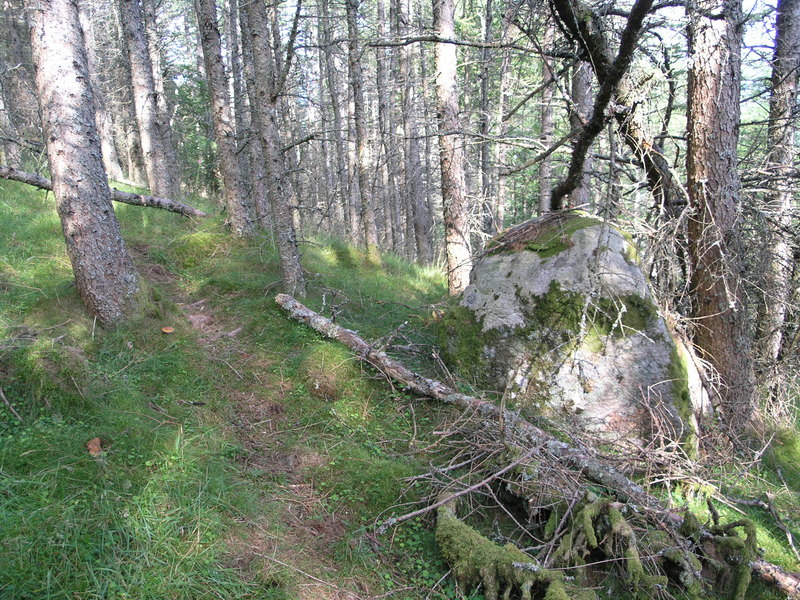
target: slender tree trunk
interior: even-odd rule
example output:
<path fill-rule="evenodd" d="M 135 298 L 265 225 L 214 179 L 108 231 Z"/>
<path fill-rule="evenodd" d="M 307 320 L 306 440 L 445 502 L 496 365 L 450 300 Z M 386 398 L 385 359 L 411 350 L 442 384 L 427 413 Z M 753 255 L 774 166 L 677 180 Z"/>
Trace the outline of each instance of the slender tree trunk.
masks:
<path fill-rule="evenodd" d="M 171 124 L 173 110 L 167 92 L 165 83 L 161 41 L 157 17 L 155 0 L 141 0 L 142 12 L 145 34 L 152 69 L 156 103 L 158 114 L 159 131 L 164 152 L 165 152 L 171 179 L 178 182 L 178 188 L 180 185 L 179 163 L 177 159 L 177 152 Z M 198 71 L 203 74 L 202 52 L 197 44 L 197 51 L 199 56 Z M 176 195 L 180 195 L 179 188 Z"/>
<path fill-rule="evenodd" d="M 262 148 L 261 138 L 256 120 L 254 116 L 255 110 L 252 105 L 252 100 L 258 97 L 251 36 L 247 35 L 246 16 L 244 10 L 238 13 L 242 55 L 242 67 L 246 92 L 247 104 L 242 103 L 243 116 L 242 121 L 246 128 L 244 141 L 247 145 L 247 160 L 250 166 L 252 175 L 251 188 L 251 193 L 254 197 L 255 209 L 259 229 L 265 228 L 274 229 L 275 224 L 273 218 L 265 168 L 265 154 Z"/>
<path fill-rule="evenodd" d="M 592 75 L 591 66 L 584 62 L 579 62 L 574 65 L 571 80 L 571 97 L 572 102 L 569 119 L 572 130 L 578 130 L 588 123 L 592 110 L 592 100 L 591 87 Z M 588 154 L 583 166 L 583 172 L 581 183 L 572 193 L 570 197 L 570 203 L 576 207 L 587 207 L 590 203 L 590 190 L 589 183 L 593 160 Z"/>
<path fill-rule="evenodd" d="M 26 0 L 26 6 L 29 18 L 37 88 L 55 197 L 69 256 L 75 276 L 78 293 L 92 314 L 104 325 L 112 325 L 120 322 L 134 309 L 138 287 L 138 277 L 132 260 L 125 247 L 111 203 L 111 195 L 102 161 L 86 55 L 76 0 Z"/>
<path fill-rule="evenodd" d="M 432 217 L 431 210 L 425 192 L 417 116 L 414 109 L 415 88 L 413 75 L 411 46 L 401 46 L 399 61 L 401 116 L 405 139 L 405 201 L 407 218 L 409 225 L 407 239 L 409 243 L 413 240 L 418 262 L 427 265 L 433 263 Z M 395 8 L 396 34 L 401 37 L 408 34 L 408 14 L 404 7 L 404 0 L 395 0 Z"/>
<path fill-rule="evenodd" d="M 370 197 L 368 180 L 369 144 L 366 125 L 366 110 L 363 87 L 363 75 L 358 23 L 358 12 L 359 0 L 346 0 L 348 31 L 348 65 L 350 84 L 353 95 L 353 111 L 356 151 L 356 158 L 355 167 L 359 185 L 361 214 L 361 220 L 364 231 L 364 240 L 368 261 L 379 263 L 378 239 L 373 201 Z"/>
<path fill-rule="evenodd" d="M 214 126 L 215 138 L 224 188 L 225 203 L 227 210 L 227 219 L 232 231 L 241 236 L 251 235 L 254 231 L 252 206 L 244 192 L 241 184 L 230 104 L 228 97 L 228 84 L 221 52 L 221 43 L 214 0 L 195 0 L 195 8 L 202 45 Z"/>
<path fill-rule="evenodd" d="M 333 118 L 333 134 L 335 149 L 338 199 L 350 241 L 354 243 L 358 239 L 353 233 L 357 228 L 353 222 L 350 207 L 350 192 L 351 186 L 348 165 L 348 150 L 345 135 L 345 127 L 339 93 L 338 72 L 333 53 L 331 32 L 332 24 L 328 0 L 320 0 L 323 22 L 321 26 L 321 30 L 325 55 L 325 82 L 327 86 Z"/>
<path fill-rule="evenodd" d="M 791 276 L 794 263 L 791 247 L 787 240 L 786 231 L 791 231 L 793 214 L 796 207 L 795 184 L 789 177 L 793 171 L 797 153 L 796 149 L 797 117 L 796 113 L 800 64 L 800 0 L 778 0 L 775 46 L 772 67 L 772 84 L 771 88 L 766 169 L 775 179 L 768 197 L 767 211 L 772 221 L 771 229 L 766 247 L 771 249 L 770 264 L 766 273 L 766 288 L 765 312 L 761 320 L 762 344 L 765 359 L 773 363 L 780 357 L 783 341 L 784 326 L 791 287 Z"/>
<path fill-rule="evenodd" d="M 100 137 L 103 161 L 108 178 L 118 181 L 124 179 L 114 139 L 111 119 L 107 109 L 107 103 L 99 81 L 100 64 L 95 53 L 96 42 L 94 28 L 93 17 L 88 8 L 86 0 L 80 0 L 78 5 L 81 24 L 84 34 L 88 65 L 92 90 L 95 101 L 95 113 L 98 131 Z"/>
<path fill-rule="evenodd" d="M 541 100 L 540 125 L 541 129 L 540 140 L 543 147 L 547 148 L 551 145 L 554 131 L 553 108 L 553 60 L 545 54 L 542 58 L 541 72 L 543 85 Z M 539 200 L 538 211 L 540 215 L 550 211 L 550 204 L 552 189 L 552 155 L 544 158 L 540 163 L 538 175 L 539 185 Z M 546 50 L 552 46 L 554 37 L 554 25 L 549 20 L 545 27 L 543 46 Z"/>
<path fill-rule="evenodd" d="M 493 163 L 495 143 L 489 141 L 492 116 L 490 94 L 491 78 L 494 73 L 492 66 L 494 55 L 489 45 L 493 40 L 493 0 L 486 0 L 483 26 L 485 47 L 481 49 L 480 58 L 481 63 L 480 72 L 479 132 L 482 137 L 480 144 L 480 162 L 482 213 L 482 229 L 483 233 L 490 236 L 497 232 L 494 207 L 497 187 L 496 182 L 496 170 Z"/>
<path fill-rule="evenodd" d="M 166 197 L 180 197 L 180 185 L 175 176 L 174 161 L 170 162 L 171 153 L 167 149 L 169 122 L 164 122 L 159 112 L 156 89 L 153 78 L 153 69 L 144 28 L 143 16 L 137 0 L 118 0 L 125 41 L 130 62 L 135 108 L 149 185 L 152 195 Z"/>
<path fill-rule="evenodd" d="M 252 90 L 254 94 L 250 99 L 254 122 L 258 128 L 265 157 L 265 171 L 270 200 L 274 231 L 277 238 L 283 285 L 286 290 L 294 290 L 294 294 L 305 295 L 305 277 L 300 261 L 300 255 L 292 213 L 293 187 L 287 176 L 287 164 L 284 146 L 279 129 L 278 107 L 279 95 L 286 72 L 276 70 L 276 62 L 268 35 L 270 30 L 264 5 L 257 2 L 249 2 L 244 5 L 240 16 L 242 35 L 247 37 L 252 55 L 254 80 Z"/>
<path fill-rule="evenodd" d="M 132 72 L 128 52 L 123 50 L 119 52 L 113 64 L 113 81 L 117 92 L 114 98 L 114 106 L 117 116 L 115 124 L 117 128 L 117 137 L 123 140 L 121 147 L 125 157 L 127 179 L 139 185 L 146 186 L 147 176 L 143 149 L 137 121 L 132 80 Z M 115 32 L 119 45 L 124 48 L 124 35 L 120 3 L 114 3 Z"/>
<path fill-rule="evenodd" d="M 385 154 L 386 190 L 384 201 L 387 217 L 387 238 L 391 243 L 392 251 L 398 254 L 403 252 L 405 245 L 405 230 L 400 209 L 400 188 L 398 178 L 400 172 L 399 157 L 399 150 L 396 137 L 395 108 L 394 103 L 395 89 L 393 83 L 389 79 L 390 64 L 393 62 L 386 49 L 378 48 L 376 52 L 378 106 L 381 141 Z M 377 0 L 378 37 L 384 38 L 386 34 L 386 18 L 384 0 Z"/>
<path fill-rule="evenodd" d="M 465 178 L 465 156 L 462 136 L 458 133 L 460 129 L 457 81 L 457 59 L 456 46 L 452 44 L 438 43 L 436 47 L 436 80 L 440 154 L 441 182 L 447 265 L 448 289 L 452 296 L 464 290 L 468 284 L 471 267 L 471 255 L 469 239 L 469 214 Z M 454 0 L 436 0 L 434 4 L 434 29 L 440 38 L 455 39 L 454 22 Z"/>
<path fill-rule="evenodd" d="M 495 145 L 495 156 L 494 161 L 497 180 L 497 187 L 494 212 L 497 231 L 504 230 L 507 196 L 507 185 L 506 176 L 503 172 L 507 154 L 507 145 L 501 141 Z M 496 114 L 495 119 L 498 128 L 497 135 L 502 140 L 509 129 L 505 115 L 510 93 L 510 67 L 511 53 L 509 48 L 502 49 L 499 77 L 500 85 L 498 102 L 495 109 Z M 503 16 L 502 32 L 501 41 L 505 42 L 508 38 L 511 24 L 517 6 L 512 4 L 507 6 Z"/>
<path fill-rule="evenodd" d="M 701 358 L 709 362 L 720 375 L 721 381 L 718 402 L 724 420 L 733 432 L 745 429 L 755 412 L 750 336 L 739 261 L 740 182 L 738 177 L 737 148 L 739 121 L 740 58 L 742 13 L 740 0 L 696 0 L 688 5 L 690 68 L 688 74 L 688 137 L 687 162 L 688 190 L 692 211 L 689 223 L 689 239 L 692 267 L 691 289 L 696 330 L 694 340 Z"/>

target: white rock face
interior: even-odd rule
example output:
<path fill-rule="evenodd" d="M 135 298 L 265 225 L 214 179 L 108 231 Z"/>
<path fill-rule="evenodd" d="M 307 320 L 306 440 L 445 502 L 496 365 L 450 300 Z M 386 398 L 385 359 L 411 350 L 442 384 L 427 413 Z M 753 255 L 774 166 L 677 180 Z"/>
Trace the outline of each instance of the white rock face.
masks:
<path fill-rule="evenodd" d="M 503 237 L 497 247 L 475 263 L 470 284 L 462 296 L 461 305 L 471 311 L 481 328 L 482 347 L 480 368 L 488 388 L 504 392 L 522 407 L 579 420 L 586 428 L 633 441 L 645 440 L 656 430 L 680 440 L 688 434 L 693 410 L 686 382 L 685 361 L 681 361 L 671 334 L 652 300 L 647 281 L 637 263 L 635 251 L 620 231 L 598 220 L 576 215 L 576 221 L 560 216 L 553 233 L 545 221 L 530 234 L 533 240 L 517 239 L 503 246 Z"/>

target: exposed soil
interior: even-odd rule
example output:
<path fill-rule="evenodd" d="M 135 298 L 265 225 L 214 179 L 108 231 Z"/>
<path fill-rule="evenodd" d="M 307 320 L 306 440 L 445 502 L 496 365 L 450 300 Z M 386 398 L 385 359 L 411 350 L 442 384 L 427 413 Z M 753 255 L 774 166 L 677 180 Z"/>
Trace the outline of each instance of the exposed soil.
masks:
<path fill-rule="evenodd" d="M 268 582 L 274 579 L 276 587 L 286 585 L 287 580 L 300 599 L 356 600 L 368 594 L 353 582 L 337 582 L 336 561 L 331 549 L 341 544 L 345 534 L 345 524 L 325 508 L 325 493 L 318 491 L 308 479 L 309 473 L 328 459 L 312 451 L 287 447 L 288 432 L 296 427 L 287 417 L 284 400 L 290 389 L 290 382 L 271 379 L 269 362 L 263 357 L 252 354 L 239 336 L 242 328 L 205 298 L 179 304 L 190 327 L 198 333 L 198 341 L 209 361 L 226 365 L 232 376 L 218 384 L 218 391 L 227 398 L 230 430 L 243 450 L 238 458 L 242 472 L 265 484 L 264 505 L 269 517 L 243 521 L 241 526 L 226 540 L 230 549 L 228 563 L 246 576 Z M 155 283 L 174 283 L 175 279 L 163 282 L 150 276 L 157 271 L 152 264 L 139 264 L 140 273 Z M 276 504 L 279 508 L 278 522 L 275 522 Z"/>

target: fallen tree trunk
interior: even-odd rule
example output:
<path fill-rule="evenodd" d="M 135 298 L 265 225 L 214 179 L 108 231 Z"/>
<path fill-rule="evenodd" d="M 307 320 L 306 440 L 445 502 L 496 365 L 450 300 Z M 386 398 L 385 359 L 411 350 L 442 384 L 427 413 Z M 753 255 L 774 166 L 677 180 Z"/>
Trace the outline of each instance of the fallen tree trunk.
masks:
<path fill-rule="evenodd" d="M 121 191 L 111 187 L 112 200 L 137 206 L 157 208 L 180 214 L 189 217 L 207 217 L 207 213 L 175 200 Z M 53 187 L 50 180 L 40 175 L 22 171 L 6 166 L 0 166 L 0 178 L 16 181 L 41 189 L 52 191 Z"/>
<path fill-rule="evenodd" d="M 499 432 L 509 443 L 523 448 L 539 459 L 559 463 L 580 472 L 586 479 L 607 489 L 636 510 L 646 513 L 675 535 L 684 518 L 676 512 L 668 509 L 661 502 L 623 474 L 590 454 L 589 450 L 572 447 L 521 417 L 518 412 L 500 408 L 487 400 L 463 394 L 438 381 L 421 376 L 373 347 L 355 332 L 338 325 L 308 308 L 290 296 L 280 293 L 274 298 L 277 303 L 290 317 L 311 327 L 325 336 L 343 343 L 355 352 L 357 356 L 409 390 L 420 395 L 442 401 L 483 417 L 485 421 L 496 424 Z M 758 557 L 749 562 L 753 573 L 791 598 L 800 599 L 800 574 L 788 572 Z"/>

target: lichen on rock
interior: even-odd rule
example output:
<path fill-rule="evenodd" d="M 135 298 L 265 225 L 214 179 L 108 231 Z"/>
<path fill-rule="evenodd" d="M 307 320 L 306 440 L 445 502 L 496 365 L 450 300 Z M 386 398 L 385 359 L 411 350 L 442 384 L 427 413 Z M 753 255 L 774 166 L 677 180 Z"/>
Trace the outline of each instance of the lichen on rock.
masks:
<path fill-rule="evenodd" d="M 446 358 L 463 373 L 468 373 L 481 388 L 501 392 L 524 411 L 579 419 L 586 428 L 633 440 L 648 439 L 654 430 L 669 439 L 691 441 L 695 424 L 691 416 L 702 407 L 688 392 L 687 368 L 651 294 L 630 237 L 605 221 L 577 212 L 551 214 L 510 229 L 492 240 L 474 265 L 470 284 L 453 310 L 442 321 L 440 328 Z"/>

